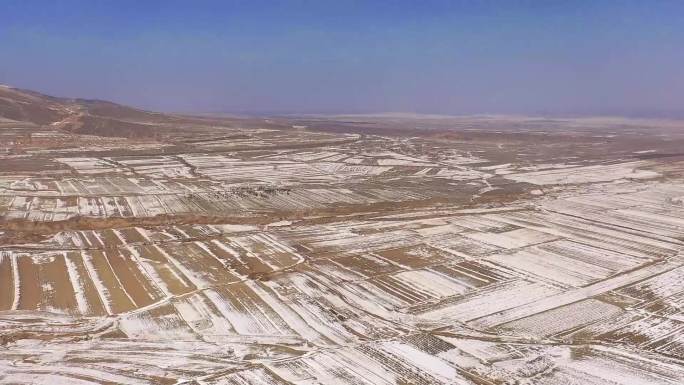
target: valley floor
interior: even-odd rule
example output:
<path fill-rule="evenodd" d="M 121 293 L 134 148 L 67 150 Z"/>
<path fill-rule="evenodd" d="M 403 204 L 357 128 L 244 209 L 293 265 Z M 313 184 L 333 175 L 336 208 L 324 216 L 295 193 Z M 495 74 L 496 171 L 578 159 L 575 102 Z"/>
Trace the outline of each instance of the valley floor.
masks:
<path fill-rule="evenodd" d="M 191 127 L 196 133 L 145 141 L 66 134 L 60 129 L 0 120 L 0 384 L 625 384 L 684 384 L 684 155 L 677 153 L 684 141 L 676 132 L 659 133 L 616 125 L 566 125 L 564 130 L 531 128 L 508 131 L 499 127 L 421 133 L 402 131 L 400 136 L 378 131 L 378 124 L 416 127 L 414 122 L 381 120 L 364 134 L 347 121 L 293 122 L 317 131 Z"/>

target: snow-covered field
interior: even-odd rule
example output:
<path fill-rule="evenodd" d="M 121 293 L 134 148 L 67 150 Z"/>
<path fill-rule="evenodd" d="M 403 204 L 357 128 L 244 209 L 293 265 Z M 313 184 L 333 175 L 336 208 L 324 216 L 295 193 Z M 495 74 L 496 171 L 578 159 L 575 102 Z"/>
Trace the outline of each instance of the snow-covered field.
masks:
<path fill-rule="evenodd" d="M 304 145 L 305 133 L 242 129 L 235 132 L 175 139 L 184 146 L 182 153 L 63 152 L 39 157 L 61 172 L 0 170 L 0 384 L 463 384 L 615 384 L 684 384 L 684 189 L 684 162 L 611 158 L 571 159 L 553 149 L 539 155 L 533 145 L 483 141 L 320 134 Z M 656 150 L 625 153 L 652 155 Z"/>

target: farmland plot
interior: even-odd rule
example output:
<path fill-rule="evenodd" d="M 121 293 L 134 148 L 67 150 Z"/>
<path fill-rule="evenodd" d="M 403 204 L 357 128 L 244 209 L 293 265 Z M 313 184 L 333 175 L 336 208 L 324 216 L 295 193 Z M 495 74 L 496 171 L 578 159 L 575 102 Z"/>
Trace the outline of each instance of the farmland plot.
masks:
<path fill-rule="evenodd" d="M 611 141 L 595 140 L 596 132 L 574 124 L 562 133 L 534 124 L 515 132 L 490 118 L 433 120 L 440 130 L 415 133 L 418 124 L 374 118 L 347 117 L 325 133 L 304 128 L 328 123 L 327 117 L 301 122 L 280 117 L 275 124 L 253 119 L 244 127 L 198 124 L 159 133 L 161 139 L 142 141 L 76 135 L 72 146 L 68 136 L 47 130 L 16 154 L 0 155 L 0 384 L 102 383 L 131 384 L 427 384 L 592 384 L 678 384 L 684 382 L 684 162 L 676 155 L 682 138 L 656 139 L 645 153 L 631 141 L 644 136 L 638 127 Z M 409 124 L 404 136 L 384 136 L 393 124 Z M 26 128 L 11 128 L 0 137 L 20 137 Z M 332 133 L 361 128 L 380 132 Z"/>

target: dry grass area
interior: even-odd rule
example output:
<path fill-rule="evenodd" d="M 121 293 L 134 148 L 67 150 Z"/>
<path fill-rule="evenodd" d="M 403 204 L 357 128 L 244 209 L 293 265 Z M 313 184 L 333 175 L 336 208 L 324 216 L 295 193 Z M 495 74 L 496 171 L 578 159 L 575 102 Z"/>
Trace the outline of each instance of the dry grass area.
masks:
<path fill-rule="evenodd" d="M 224 123 L 182 123 L 151 138 L 118 138 L 78 134 L 52 125 L 0 120 L 0 384 L 590 384 L 680 384 L 684 382 L 684 160 L 684 131 L 674 122 L 389 116 L 246 119 Z"/>

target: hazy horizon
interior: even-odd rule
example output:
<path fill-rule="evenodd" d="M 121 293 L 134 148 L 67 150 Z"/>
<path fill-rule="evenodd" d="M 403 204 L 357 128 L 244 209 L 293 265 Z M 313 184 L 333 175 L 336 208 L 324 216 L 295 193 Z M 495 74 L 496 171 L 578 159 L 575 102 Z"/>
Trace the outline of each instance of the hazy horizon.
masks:
<path fill-rule="evenodd" d="M 561 116 L 609 115 L 639 117 L 684 117 L 684 53 L 680 48 L 684 38 L 684 3 L 671 1 L 641 2 L 576 1 L 564 2 L 460 2 L 438 1 L 413 2 L 205 1 L 192 2 L 162 1 L 110 3 L 72 0 L 52 3 L 8 1 L 0 4 L 1 83 L 57 96 L 103 99 L 151 110 L 198 113 L 355 114 L 394 112 L 455 115 L 502 114 Z"/>

